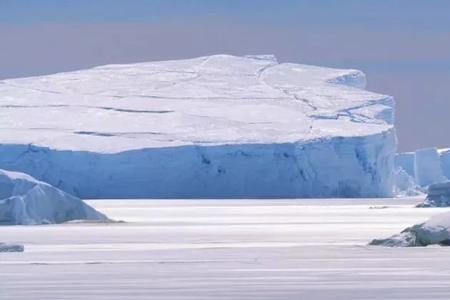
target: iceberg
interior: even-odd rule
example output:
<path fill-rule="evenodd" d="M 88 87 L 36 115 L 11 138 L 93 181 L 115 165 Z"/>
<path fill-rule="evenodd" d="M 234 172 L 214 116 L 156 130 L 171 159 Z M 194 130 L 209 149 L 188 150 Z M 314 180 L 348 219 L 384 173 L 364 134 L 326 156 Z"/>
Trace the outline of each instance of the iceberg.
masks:
<path fill-rule="evenodd" d="M 404 230 L 401 233 L 385 239 L 376 239 L 369 243 L 371 245 L 375 245 L 393 247 L 410 247 L 434 245 L 450 246 L 450 212 L 446 212 L 432 217 L 427 221 L 421 224 L 418 224 Z"/>
<path fill-rule="evenodd" d="M 450 206 L 450 181 L 445 181 L 447 182 L 443 182 L 430 185 L 428 188 L 427 198 L 425 199 L 424 203 L 418 205 L 418 207 L 446 207 Z"/>
<path fill-rule="evenodd" d="M 427 148 L 415 151 L 415 158 L 414 171 L 417 183 L 421 186 L 428 186 L 431 184 L 441 182 L 445 180 L 442 170 L 441 165 L 440 156 L 436 148 Z"/>
<path fill-rule="evenodd" d="M 431 185 L 444 182 L 450 179 L 450 149 L 424 148 L 426 149 L 420 149 L 413 152 L 398 153 L 395 157 L 396 181 L 396 185 L 395 187 L 397 195 L 404 195 L 410 193 L 407 191 L 415 190 L 418 192 L 421 190 L 425 190 Z"/>
<path fill-rule="evenodd" d="M 365 91 L 365 76 L 361 71 L 333 69 L 290 63 L 279 63 L 272 55 L 254 55 L 243 58 L 224 54 L 183 60 L 100 66 L 90 69 L 44 76 L 4 80 L 0 82 L 0 168 L 25 172 L 62 190 L 82 198 L 233 198 L 310 197 L 389 197 L 393 193 L 396 138 L 394 126 L 394 102 L 392 97 Z"/>
<path fill-rule="evenodd" d="M 81 200 L 62 191 L 57 189 L 46 183 L 39 181 L 28 175 L 22 173 L 0 170 L 0 225 L 29 225 L 42 224 L 61 223 L 73 220 L 108 221 L 105 216 L 86 204 Z"/>

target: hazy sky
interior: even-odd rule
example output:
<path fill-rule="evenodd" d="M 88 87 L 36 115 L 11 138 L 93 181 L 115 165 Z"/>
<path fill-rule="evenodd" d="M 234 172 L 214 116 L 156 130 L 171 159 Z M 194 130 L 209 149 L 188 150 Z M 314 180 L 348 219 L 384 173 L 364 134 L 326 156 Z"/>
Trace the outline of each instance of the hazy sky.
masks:
<path fill-rule="evenodd" d="M 397 125 L 400 151 L 432 146 L 450 147 L 450 0 L 246 0 L 13 0 L 0 0 L 0 78 L 28 76 L 83 68 L 109 63 L 120 63 L 182 58 L 221 53 L 238 54 L 275 54 L 282 63 L 287 61 L 337 67 L 362 69 L 367 75 L 370 90 L 393 95 L 397 101 Z"/>

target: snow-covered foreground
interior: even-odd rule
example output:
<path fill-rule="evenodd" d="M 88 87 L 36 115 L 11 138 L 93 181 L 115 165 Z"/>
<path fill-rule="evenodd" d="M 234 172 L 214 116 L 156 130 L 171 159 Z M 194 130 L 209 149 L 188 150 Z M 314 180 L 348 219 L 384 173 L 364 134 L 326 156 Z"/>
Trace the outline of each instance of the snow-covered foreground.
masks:
<path fill-rule="evenodd" d="M 87 201 L 94 207 L 114 219 L 127 221 L 127 223 L 101 224 L 72 224 L 37 226 L 0 226 L 1 242 L 25 244 L 25 253 L 0 253 L 0 299 L 234 299 L 447 299 L 450 292 L 450 247 L 404 248 L 386 248 L 365 245 L 373 238 L 392 235 L 413 224 L 422 222 L 431 216 L 449 210 L 445 208 L 412 208 L 422 200 L 417 198 L 404 200 L 391 199 L 331 200 L 140 200 L 107 200 Z"/>

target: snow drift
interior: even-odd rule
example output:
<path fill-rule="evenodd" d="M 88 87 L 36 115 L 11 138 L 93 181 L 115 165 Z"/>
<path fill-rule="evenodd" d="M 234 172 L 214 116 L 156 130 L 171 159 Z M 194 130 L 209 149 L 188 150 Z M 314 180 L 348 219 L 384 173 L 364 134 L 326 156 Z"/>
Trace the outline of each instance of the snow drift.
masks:
<path fill-rule="evenodd" d="M 376 245 L 394 247 L 410 247 L 417 246 L 440 245 L 450 246 L 450 211 L 436 216 L 434 216 L 424 223 L 416 225 L 406 229 L 399 234 L 386 239 L 376 239 L 371 242 L 370 245 Z"/>
<path fill-rule="evenodd" d="M 288 63 L 279 63 L 271 55 L 242 57 L 215 55 L 186 60 L 103 66 L 91 69 L 45 76 L 0 81 L 0 115 L 2 122 L 0 133 L 0 167 L 24 172 L 82 198 L 221 198 L 308 197 L 386 197 L 392 195 L 394 155 L 396 151 L 396 139 L 393 124 L 394 105 L 392 97 L 364 91 L 365 77 L 360 71 L 331 69 Z"/>
<path fill-rule="evenodd" d="M 38 181 L 30 176 L 22 173 L 12 172 L 0 170 L 0 225 L 24 225 L 41 224 L 60 223 L 72 220 L 84 220 L 107 221 L 106 217 L 89 206 L 79 199 L 55 188 L 43 182 Z"/>

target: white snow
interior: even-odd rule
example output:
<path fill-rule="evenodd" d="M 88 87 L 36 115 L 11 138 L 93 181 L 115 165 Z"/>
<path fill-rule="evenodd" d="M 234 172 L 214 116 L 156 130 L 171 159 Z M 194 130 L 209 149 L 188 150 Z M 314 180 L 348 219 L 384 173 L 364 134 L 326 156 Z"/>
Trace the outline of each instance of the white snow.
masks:
<path fill-rule="evenodd" d="M 72 220 L 88 220 L 105 221 L 108 219 L 104 215 L 87 205 L 81 200 L 53 187 L 48 184 L 39 181 L 28 175 L 22 173 L 0 170 L 0 225 L 22 225 L 41 224 L 60 223 Z"/>
<path fill-rule="evenodd" d="M 86 202 L 112 218 L 123 220 L 127 223 L 103 224 L 62 224 L 47 226 L 0 226 L 0 237 L 6 242 L 23 243 L 27 250 L 23 253 L 0 254 L 0 299 L 16 300 L 105 299 L 164 299 L 168 300 L 253 299 L 269 300 L 278 299 L 350 300 L 381 299 L 434 299 L 447 300 L 450 293 L 450 266 L 449 247 L 393 248 L 365 246 L 373 237 L 390 235 L 412 224 L 422 223 L 431 216 L 447 210 L 443 208 L 413 208 L 422 199 L 316 199 L 312 200 L 102 200 Z"/>
<path fill-rule="evenodd" d="M 131 197 L 175 198 L 210 197 L 216 198 L 257 197 L 328 197 L 334 196 L 371 197 L 388 196 L 392 194 L 393 178 L 392 174 L 396 140 L 393 125 L 393 98 L 365 91 L 365 75 L 359 71 L 331 69 L 290 63 L 277 63 L 276 58 L 269 55 L 241 57 L 226 55 L 215 55 L 185 60 L 102 66 L 86 70 L 36 77 L 0 81 L 0 167 L 25 172 L 82 198 Z"/>

